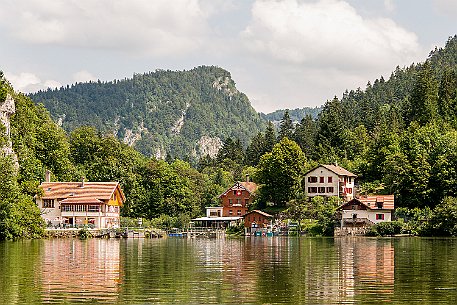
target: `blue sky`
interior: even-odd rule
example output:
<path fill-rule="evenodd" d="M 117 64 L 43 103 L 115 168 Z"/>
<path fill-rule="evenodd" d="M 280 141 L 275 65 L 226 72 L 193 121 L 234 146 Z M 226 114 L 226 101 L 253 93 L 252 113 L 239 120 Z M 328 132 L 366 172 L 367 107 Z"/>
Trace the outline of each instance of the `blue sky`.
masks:
<path fill-rule="evenodd" d="M 457 0 L 249 0 L 172 0 L 65 0 L 0 0 L 0 68 L 17 91 L 28 92 L 84 81 L 121 79 L 139 73 L 163 69 L 179 70 L 192 68 L 199 65 L 217 65 L 230 71 L 240 91 L 246 93 L 255 109 L 264 112 L 269 112 L 282 108 L 293 108 L 319 105 L 348 89 L 364 88 L 367 82 L 381 76 L 387 78 L 397 65 L 401 67 L 425 60 L 431 49 L 444 46 L 447 39 L 457 33 Z"/>

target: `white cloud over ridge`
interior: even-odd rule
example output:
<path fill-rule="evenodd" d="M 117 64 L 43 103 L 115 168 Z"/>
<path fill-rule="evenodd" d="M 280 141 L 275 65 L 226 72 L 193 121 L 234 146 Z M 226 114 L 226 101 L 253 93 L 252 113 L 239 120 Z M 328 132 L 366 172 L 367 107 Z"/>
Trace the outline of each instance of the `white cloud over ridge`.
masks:
<path fill-rule="evenodd" d="M 252 10 L 253 19 L 242 34 L 248 48 L 251 52 L 264 55 L 286 64 L 308 66 L 318 66 L 324 68 L 338 68 L 342 70 L 356 70 L 371 69 L 395 65 L 415 60 L 420 52 L 420 47 L 416 35 L 400 27 L 393 21 L 387 18 L 365 19 L 358 14 L 356 10 L 345 1 L 337 0 L 321 0 L 313 2 L 303 2 L 295 0 L 276 1 L 272 0 L 256 1 Z"/>
<path fill-rule="evenodd" d="M 18 74 L 10 73 L 12 72 L 5 71 L 5 76 L 8 81 L 13 85 L 14 89 L 20 92 L 27 93 L 34 92 L 40 90 L 45 90 L 48 88 L 55 89 L 53 88 L 58 88 L 62 86 L 60 82 L 53 80 L 48 80 L 42 81 L 38 76 L 33 73 L 27 72 L 22 72 Z"/>
<path fill-rule="evenodd" d="M 198 0 L 156 0 L 152 1 L 142 0 L 119 1 L 103 0 L 71 0 L 65 1 L 51 0 L 33 1 L 17 0 L 4 3 L 0 17 L 4 24 L 9 24 L 13 35 L 31 44 L 46 44 L 80 48 L 104 49 L 161 56 L 173 54 L 181 54 L 192 51 L 199 47 L 207 29 L 205 12 L 201 8 Z"/>

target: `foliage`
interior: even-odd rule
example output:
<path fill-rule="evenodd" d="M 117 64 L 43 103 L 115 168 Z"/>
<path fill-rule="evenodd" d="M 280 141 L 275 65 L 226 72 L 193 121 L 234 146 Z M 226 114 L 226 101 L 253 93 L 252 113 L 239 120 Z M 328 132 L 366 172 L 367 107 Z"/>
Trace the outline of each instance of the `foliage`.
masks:
<path fill-rule="evenodd" d="M 88 239 L 88 238 L 92 237 L 92 235 L 87 228 L 88 227 L 85 227 L 81 228 L 78 232 L 78 238 L 82 240 Z"/>
<path fill-rule="evenodd" d="M 381 222 L 376 224 L 371 227 L 369 233 L 368 231 L 367 235 L 372 236 L 392 236 L 396 234 L 400 234 L 402 230 L 403 226 L 403 223 L 398 221 L 392 221 L 390 222 Z"/>
<path fill-rule="evenodd" d="M 240 236 L 244 234 L 244 224 L 242 223 L 240 224 L 229 226 L 227 227 L 226 232 L 228 235 L 235 236 Z"/>
<path fill-rule="evenodd" d="M 411 209 L 407 208 L 400 208 L 395 209 L 395 218 L 399 219 L 403 224 L 402 232 L 412 235 L 429 235 L 429 222 L 433 214 L 433 212 L 429 207 L 421 208 L 416 207 Z"/>
<path fill-rule="evenodd" d="M 34 202 L 33 198 L 27 195 L 21 193 L 20 188 L 17 182 L 16 171 L 11 157 L 0 157 L 0 181 L 3 181 L 0 185 L 0 240 L 23 238 L 36 238 L 42 236 L 44 227 L 44 222 L 40 216 L 40 212 Z"/>
<path fill-rule="evenodd" d="M 251 138 L 265 127 L 265 121 L 255 112 L 246 96 L 237 90 L 229 72 L 221 68 L 212 66 L 203 66 L 187 71 L 158 70 L 143 74 L 135 74 L 132 78 L 107 82 L 99 82 L 79 83 L 53 90 L 41 91 L 29 96 L 35 101 L 44 104 L 56 121 L 61 119 L 65 130 L 69 133 L 78 127 L 88 125 L 93 126 L 103 134 L 115 134 L 120 139 L 132 143 L 136 149 L 148 156 L 159 156 L 172 155 L 172 159 L 177 158 L 183 159 L 188 158 L 191 162 L 195 157 L 191 152 L 200 153 L 196 146 L 197 142 L 203 136 L 240 139 L 242 145 L 246 146 Z M 138 135 L 136 142 L 131 134 Z"/>
<path fill-rule="evenodd" d="M 446 197 L 440 204 L 436 206 L 430 219 L 429 223 L 430 235 L 435 236 L 457 236 L 457 197 Z"/>
<path fill-rule="evenodd" d="M 264 154 L 261 158 L 256 175 L 256 179 L 261 183 L 260 194 L 259 199 L 261 203 L 272 202 L 279 206 L 283 206 L 290 200 L 296 197 L 297 193 L 301 190 L 301 180 L 304 169 L 306 165 L 306 158 L 298 145 L 293 141 L 287 138 L 283 138 L 280 142 L 275 145 L 271 153 Z"/>

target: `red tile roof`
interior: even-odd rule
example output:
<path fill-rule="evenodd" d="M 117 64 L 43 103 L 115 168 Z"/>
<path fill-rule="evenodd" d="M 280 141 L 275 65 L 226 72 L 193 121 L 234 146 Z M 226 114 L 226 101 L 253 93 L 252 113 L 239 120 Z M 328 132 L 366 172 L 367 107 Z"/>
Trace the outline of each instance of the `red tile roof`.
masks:
<path fill-rule="evenodd" d="M 40 187 L 43 189 L 43 199 L 74 198 L 79 198 L 80 201 L 82 197 L 83 198 L 91 198 L 99 200 L 109 200 L 112 196 L 118 186 L 120 192 L 122 201 L 125 201 L 125 197 L 120 187 L 118 182 L 84 182 L 83 188 L 81 182 L 43 182 Z"/>
<path fill-rule="evenodd" d="M 251 193 L 254 193 L 257 189 L 258 187 L 256 183 L 252 182 L 240 182 L 241 185 L 247 190 Z"/>
<path fill-rule="evenodd" d="M 383 209 L 388 209 L 393 210 L 394 208 L 394 195 L 374 195 L 372 196 L 364 196 L 359 198 L 357 198 L 371 209 L 376 208 L 378 202 L 383 204 Z"/>

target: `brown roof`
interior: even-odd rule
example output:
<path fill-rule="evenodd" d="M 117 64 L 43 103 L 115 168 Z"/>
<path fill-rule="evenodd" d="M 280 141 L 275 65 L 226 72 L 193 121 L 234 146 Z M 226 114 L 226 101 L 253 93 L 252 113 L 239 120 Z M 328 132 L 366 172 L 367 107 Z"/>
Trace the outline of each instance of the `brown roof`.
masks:
<path fill-rule="evenodd" d="M 253 210 L 249 212 L 244 215 L 245 216 L 252 213 L 257 213 L 262 215 L 266 217 L 273 217 L 273 215 L 271 215 L 265 212 L 258 210 Z"/>
<path fill-rule="evenodd" d="M 347 176 L 352 177 L 356 177 L 358 176 L 350 172 L 344 168 L 340 166 L 328 164 L 320 164 L 320 165 L 312 169 L 305 173 L 307 174 L 312 171 L 313 171 L 321 166 L 333 172 L 339 176 Z"/>
<path fill-rule="evenodd" d="M 241 185 L 247 190 L 251 193 L 254 193 L 257 189 L 258 187 L 256 183 L 252 182 L 240 182 Z"/>
<path fill-rule="evenodd" d="M 376 208 L 376 203 L 383 203 L 383 208 L 381 209 L 388 209 L 393 210 L 394 208 L 394 195 L 375 195 L 371 196 L 365 196 L 358 198 L 359 200 L 369 207 L 369 208 L 374 209 Z"/>
<path fill-rule="evenodd" d="M 71 197 L 76 198 L 91 198 L 101 200 L 109 200 L 114 192 L 119 186 L 119 191 L 121 195 L 123 201 L 125 201 L 125 197 L 120 187 L 118 182 L 84 182 L 84 186 L 81 188 L 82 182 L 43 182 L 40 187 L 43 189 L 43 199 L 48 199 L 67 198 Z"/>
<path fill-rule="evenodd" d="M 382 203 L 382 209 L 385 210 L 393 210 L 394 208 L 394 195 L 376 195 L 372 196 L 364 196 L 359 198 L 355 198 L 351 200 L 348 202 L 342 204 L 339 208 L 340 209 L 341 209 L 345 206 L 350 205 L 348 204 L 358 203 L 366 207 L 367 209 L 374 210 L 378 209 L 377 204 L 378 203 Z"/>
<path fill-rule="evenodd" d="M 258 187 L 256 183 L 252 182 L 240 182 L 238 181 L 233 185 L 225 190 L 223 193 L 218 196 L 219 198 L 223 196 L 233 189 L 243 188 L 247 190 L 250 194 L 252 194 L 256 191 Z"/>

